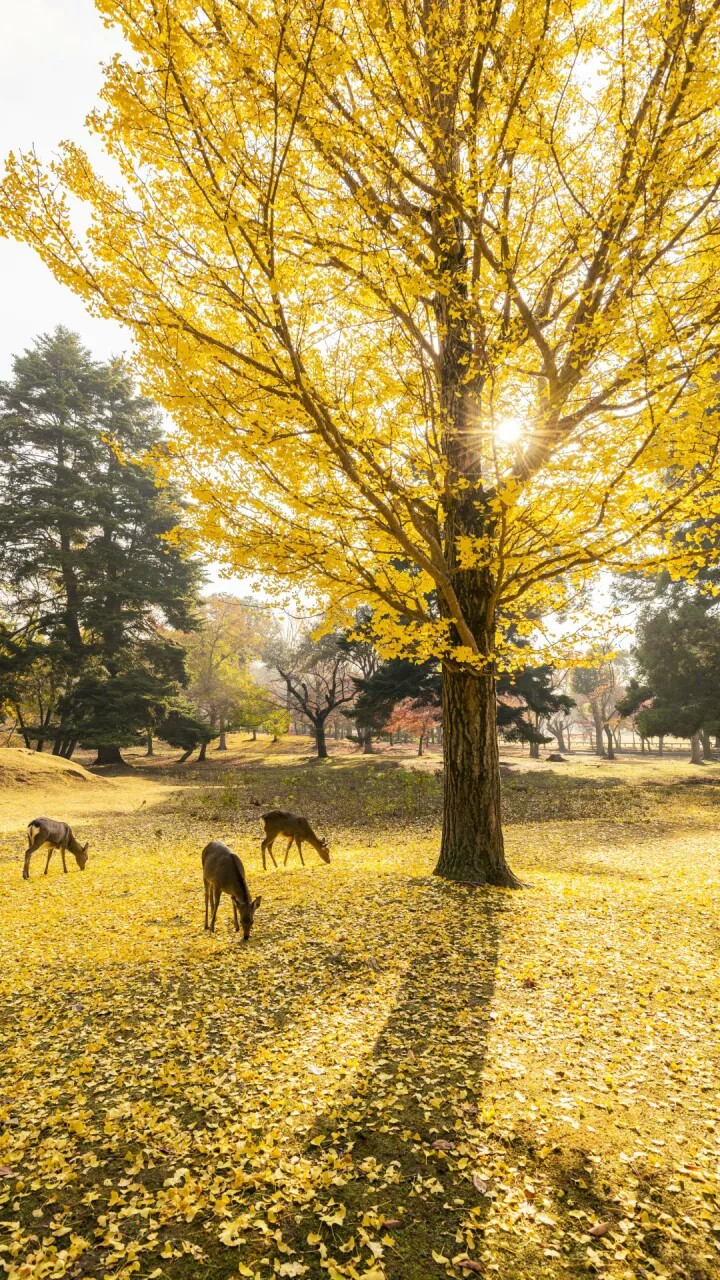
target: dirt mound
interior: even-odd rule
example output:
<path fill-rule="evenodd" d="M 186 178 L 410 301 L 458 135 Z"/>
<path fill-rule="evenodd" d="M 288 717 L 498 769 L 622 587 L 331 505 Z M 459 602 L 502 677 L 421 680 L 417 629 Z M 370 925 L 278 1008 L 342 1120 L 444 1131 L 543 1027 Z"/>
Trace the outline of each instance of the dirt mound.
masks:
<path fill-rule="evenodd" d="M 92 775 L 81 765 L 63 758 L 22 748 L 0 748 L 0 787 L 5 788 L 50 786 L 54 788 L 66 786 L 88 785 L 95 787 L 108 787 L 107 780 Z"/>

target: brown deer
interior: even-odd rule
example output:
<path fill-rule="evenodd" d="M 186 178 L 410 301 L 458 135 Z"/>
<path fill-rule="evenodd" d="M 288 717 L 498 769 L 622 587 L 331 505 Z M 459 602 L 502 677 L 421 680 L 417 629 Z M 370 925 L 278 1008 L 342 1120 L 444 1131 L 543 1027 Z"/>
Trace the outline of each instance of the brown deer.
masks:
<path fill-rule="evenodd" d="M 289 853 L 294 841 L 297 845 L 302 865 L 305 866 L 302 850 L 302 842 L 306 841 L 314 848 L 325 863 L 330 863 L 330 854 L 327 842 L 318 838 L 313 831 L 307 819 L 301 816 L 278 810 L 274 810 L 262 816 L 265 832 L 261 848 L 264 871 L 266 867 L 266 852 L 270 856 L 275 867 L 278 867 L 273 854 L 273 844 L 278 835 L 289 839 L 283 866 L 287 865 Z"/>
<path fill-rule="evenodd" d="M 233 905 L 235 932 L 239 930 L 238 916 L 242 924 L 243 940 L 247 943 L 254 921 L 254 915 L 261 902 L 261 897 L 251 900 L 241 859 L 222 842 L 212 841 L 206 845 L 202 853 L 202 862 L 205 892 L 205 929 L 214 932 L 215 922 L 221 895 L 224 891 L 231 897 Z"/>
<path fill-rule="evenodd" d="M 44 874 L 47 875 L 51 856 L 56 849 L 60 850 L 64 873 L 67 873 L 66 858 L 66 849 L 74 855 L 80 869 L 83 871 L 88 860 L 88 843 L 81 847 L 67 823 L 42 817 L 32 820 L 28 826 L 28 847 L 26 851 L 23 872 L 23 878 L 28 880 L 31 856 L 34 852 L 46 844 L 50 845 Z"/>

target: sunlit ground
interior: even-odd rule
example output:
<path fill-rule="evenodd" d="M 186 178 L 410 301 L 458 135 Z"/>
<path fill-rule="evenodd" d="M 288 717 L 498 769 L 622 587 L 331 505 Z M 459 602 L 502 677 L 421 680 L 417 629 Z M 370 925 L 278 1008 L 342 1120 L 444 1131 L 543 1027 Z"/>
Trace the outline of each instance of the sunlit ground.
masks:
<path fill-rule="evenodd" d="M 586 757 L 563 772 L 520 765 L 506 779 L 508 860 L 530 885 L 520 893 L 465 889 L 434 880 L 440 782 L 435 775 L 353 757 L 316 767 L 288 749 L 270 760 L 265 742 L 183 773 L 163 757 L 127 780 L 52 783 L 46 795 L 56 817 L 68 812 L 92 855 L 84 874 L 36 854 L 29 883 L 21 881 L 22 829 L 41 793 L 31 780 L 16 784 L 0 844 L 2 1049 L 0 1183 L 5 1235 L 0 1256 L 10 1277 L 356 1277 L 414 1280 L 434 1275 L 686 1277 L 711 1279 L 720 1269 L 718 1011 L 719 768 L 693 771 L 681 761 L 628 761 L 613 769 Z M 210 836 L 226 837 L 245 860 L 251 891 L 264 895 L 251 941 L 237 944 L 225 900 L 216 936 L 204 935 L 200 849 Z M 288 869 L 261 873 L 258 814 L 276 802 L 305 811 L 333 841 L 330 867 L 309 853 L 304 871 L 293 851 Z"/>

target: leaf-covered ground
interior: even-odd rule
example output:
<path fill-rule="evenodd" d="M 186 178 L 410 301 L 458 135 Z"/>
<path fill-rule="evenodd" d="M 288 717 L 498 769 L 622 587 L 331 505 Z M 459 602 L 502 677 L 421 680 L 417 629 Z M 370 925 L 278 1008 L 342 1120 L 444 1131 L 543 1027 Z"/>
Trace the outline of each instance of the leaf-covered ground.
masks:
<path fill-rule="evenodd" d="M 683 785 L 689 765 L 660 774 L 616 772 L 512 775 L 506 785 L 510 861 L 531 886 L 521 893 L 466 889 L 434 880 L 439 782 L 435 775 L 351 761 L 321 769 L 285 759 L 264 767 L 229 767 L 205 787 L 197 769 L 173 798 L 147 776 L 142 809 L 75 821 L 92 854 L 82 875 L 71 858 L 68 877 L 36 855 L 29 884 L 21 881 L 22 822 L 0 841 L 0 989 L 2 1028 L 0 1102 L 0 1260 L 11 1277 L 288 1277 L 418 1280 L 433 1276 L 714 1278 L 720 1269 L 720 1050 L 718 1004 L 720 787 Z M 215 937 L 204 934 L 200 850 L 209 836 L 227 837 L 245 860 L 251 889 L 264 895 L 250 945 L 237 944 L 224 900 Z M 303 809 L 334 835 L 330 867 L 316 859 L 261 873 L 258 812 L 276 801 Z"/>

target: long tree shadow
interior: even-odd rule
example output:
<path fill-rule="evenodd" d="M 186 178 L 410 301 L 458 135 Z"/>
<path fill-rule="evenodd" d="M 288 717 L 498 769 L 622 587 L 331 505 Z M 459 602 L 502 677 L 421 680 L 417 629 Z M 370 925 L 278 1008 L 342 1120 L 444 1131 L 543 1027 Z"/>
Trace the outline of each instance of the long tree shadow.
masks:
<path fill-rule="evenodd" d="M 336 1099 L 336 1104 L 316 1120 L 305 1149 L 317 1161 L 320 1204 L 309 1202 L 292 1224 L 290 1237 L 314 1276 L 327 1274 L 327 1256 L 352 1266 L 369 1268 L 382 1255 L 382 1273 L 394 1280 L 417 1280 L 436 1268 L 431 1255 L 450 1256 L 466 1250 L 462 1223 L 479 1197 L 468 1176 L 461 1154 L 469 1128 L 476 1127 L 482 1104 L 482 1076 L 485 1063 L 506 895 L 483 889 L 471 890 L 427 879 L 411 881 L 418 932 L 397 942 L 410 958 L 400 992 L 367 1060 L 362 1063 L 351 1089 Z M 308 1239 L 317 1243 L 316 1270 L 306 1248 Z"/>

